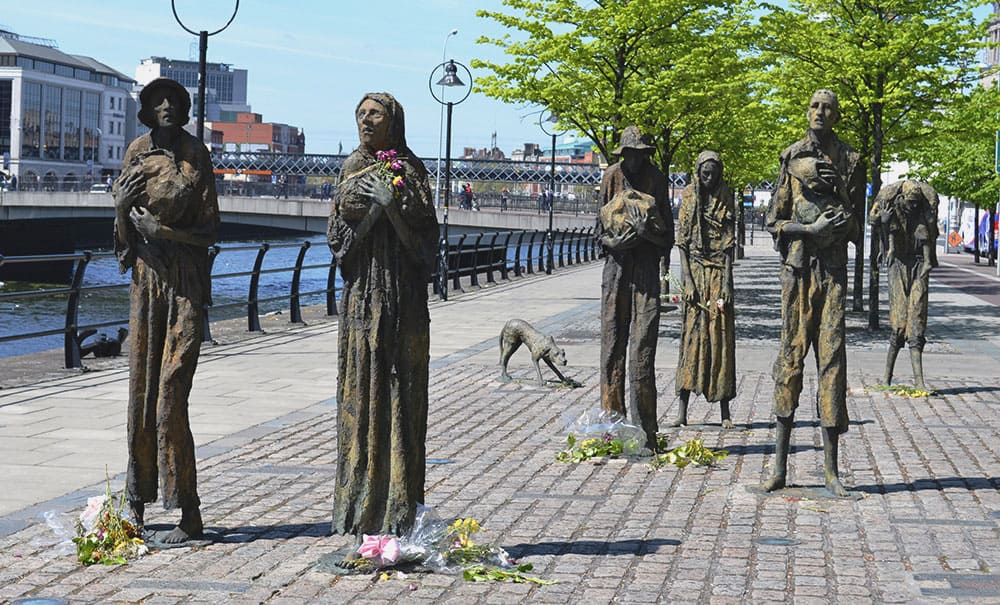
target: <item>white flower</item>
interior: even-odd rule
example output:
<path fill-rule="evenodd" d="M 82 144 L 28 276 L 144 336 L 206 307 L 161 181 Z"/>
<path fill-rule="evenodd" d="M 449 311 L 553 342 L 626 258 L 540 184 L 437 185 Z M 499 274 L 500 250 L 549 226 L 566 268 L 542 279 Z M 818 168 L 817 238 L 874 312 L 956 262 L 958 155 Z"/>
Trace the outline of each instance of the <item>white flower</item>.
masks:
<path fill-rule="evenodd" d="M 97 520 L 106 498 L 105 494 L 88 498 L 86 509 L 80 515 L 80 521 L 86 533 L 92 531 Z"/>

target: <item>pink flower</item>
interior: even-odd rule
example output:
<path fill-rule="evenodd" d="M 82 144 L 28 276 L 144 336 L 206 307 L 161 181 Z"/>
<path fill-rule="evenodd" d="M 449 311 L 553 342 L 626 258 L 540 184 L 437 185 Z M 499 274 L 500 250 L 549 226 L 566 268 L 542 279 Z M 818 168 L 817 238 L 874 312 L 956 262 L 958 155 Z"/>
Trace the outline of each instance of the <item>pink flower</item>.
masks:
<path fill-rule="evenodd" d="M 394 160 L 389 164 L 389 168 L 393 171 L 399 171 L 403 169 L 403 164 L 398 160 Z"/>
<path fill-rule="evenodd" d="M 377 565 L 382 566 L 390 565 L 398 559 L 400 553 L 399 544 L 397 538 L 391 536 L 371 535 L 364 534 L 362 543 L 358 548 L 357 552 L 363 557 L 374 561 Z"/>
<path fill-rule="evenodd" d="M 379 150 L 377 151 L 376 152 L 376 159 L 383 162 L 388 160 L 388 154 L 383 151 Z"/>

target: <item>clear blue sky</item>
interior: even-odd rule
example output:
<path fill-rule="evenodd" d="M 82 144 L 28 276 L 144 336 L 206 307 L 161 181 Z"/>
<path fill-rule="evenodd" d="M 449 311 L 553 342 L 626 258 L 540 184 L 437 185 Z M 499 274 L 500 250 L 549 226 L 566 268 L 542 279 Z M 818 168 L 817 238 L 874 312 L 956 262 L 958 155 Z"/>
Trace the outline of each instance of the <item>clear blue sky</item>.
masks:
<path fill-rule="evenodd" d="M 352 111 L 365 91 L 388 91 L 398 98 L 406 110 L 408 142 L 417 154 L 435 158 L 438 150 L 440 105 L 431 98 L 427 85 L 431 69 L 441 62 L 446 36 L 452 28 L 460 31 L 448 40 L 448 56 L 468 65 L 472 56 L 501 58 L 494 48 L 474 43 L 479 34 L 499 34 L 492 21 L 475 17 L 476 8 L 499 9 L 500 0 L 439 0 L 359 2 L 355 0 L 241 0 L 237 18 L 227 30 L 209 38 L 208 60 L 248 70 L 248 97 L 253 109 L 267 121 L 281 122 L 305 128 L 308 153 L 336 153 L 340 142 L 347 153 L 358 144 Z M 64 53 L 88 55 L 134 78 L 136 64 L 151 56 L 197 60 L 197 38 L 183 31 L 174 19 L 169 0 L 127 0 L 17 2 L 9 0 L 0 14 L 0 26 L 22 35 L 54 39 Z M 544 143 L 549 139 L 538 130 L 537 117 L 523 117 L 532 109 L 506 105 L 474 93 L 454 110 L 453 154 L 465 147 L 489 147 L 491 134 L 496 130 L 499 146 L 506 154 L 528 142 Z M 222 26 L 233 11 L 233 0 L 176 0 L 177 12 L 190 29 L 212 31 Z"/>
<path fill-rule="evenodd" d="M 408 142 L 417 154 L 434 158 L 438 151 L 440 108 L 427 91 L 430 70 L 440 63 L 447 33 L 454 28 L 460 32 L 448 40 L 448 56 L 468 65 L 471 57 L 505 60 L 495 47 L 474 44 L 478 36 L 503 33 L 492 21 L 475 17 L 476 9 L 502 9 L 501 0 L 242 0 L 236 20 L 227 30 L 209 39 L 208 61 L 228 63 L 249 71 L 248 96 L 254 111 L 263 114 L 264 120 L 304 127 L 308 153 L 336 153 L 341 142 L 346 153 L 358 144 L 352 110 L 365 91 L 393 92 L 406 109 Z M 23 35 L 55 39 L 64 52 L 91 56 L 132 77 L 140 60 L 153 56 L 197 60 L 197 38 L 186 33 L 174 20 L 169 0 L 59 0 L 27 1 L 7 0 L 0 15 L 0 25 Z M 453 151 L 460 153 L 463 147 L 489 147 L 491 134 L 496 130 L 499 147 L 507 154 L 527 142 L 547 143 L 549 138 L 540 132 L 530 108 L 505 105 L 475 93 L 454 111 Z M 192 30 L 217 30 L 233 12 L 234 0 L 176 0 L 179 15 Z M 985 17 L 989 8 L 978 9 Z"/>

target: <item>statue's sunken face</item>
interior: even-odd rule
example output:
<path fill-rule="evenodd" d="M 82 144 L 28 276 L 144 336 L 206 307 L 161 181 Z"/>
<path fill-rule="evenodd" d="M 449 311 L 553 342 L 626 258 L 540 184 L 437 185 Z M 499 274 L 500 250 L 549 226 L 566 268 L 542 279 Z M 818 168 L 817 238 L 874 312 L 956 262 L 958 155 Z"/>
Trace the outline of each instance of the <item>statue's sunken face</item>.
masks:
<path fill-rule="evenodd" d="M 363 146 L 375 150 L 384 150 L 387 146 L 390 120 L 383 105 L 372 99 L 365 99 L 359 107 L 356 116 L 360 141 Z"/>
<path fill-rule="evenodd" d="M 178 125 L 178 112 L 179 104 L 174 93 L 170 90 L 166 88 L 159 88 L 150 95 L 150 102 L 157 124 L 161 128 L 168 128 Z"/>
<path fill-rule="evenodd" d="M 823 91 L 819 91 L 811 98 L 807 114 L 810 129 L 817 131 L 830 132 L 839 119 L 839 105 L 836 97 Z"/>
<path fill-rule="evenodd" d="M 698 171 L 698 177 L 701 185 L 708 190 L 713 190 L 720 181 L 722 169 L 718 162 L 710 160 L 701 164 Z"/>

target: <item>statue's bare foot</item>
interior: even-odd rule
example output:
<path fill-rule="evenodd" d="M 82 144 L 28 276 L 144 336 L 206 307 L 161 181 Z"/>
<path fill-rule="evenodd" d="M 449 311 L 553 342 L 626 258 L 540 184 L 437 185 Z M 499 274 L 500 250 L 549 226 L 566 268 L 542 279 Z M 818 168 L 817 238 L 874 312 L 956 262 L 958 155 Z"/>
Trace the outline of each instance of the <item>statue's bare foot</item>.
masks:
<path fill-rule="evenodd" d="M 687 417 L 678 417 L 670 423 L 670 427 L 679 427 L 687 425 Z"/>
<path fill-rule="evenodd" d="M 508 374 L 504 373 L 503 375 L 502 373 L 498 380 L 501 382 L 507 383 L 512 381 L 512 379 Z"/>
<path fill-rule="evenodd" d="M 843 486 L 838 478 L 834 478 L 831 480 L 827 479 L 826 485 L 827 489 L 835 496 L 840 497 L 846 497 L 850 494 Z"/>
<path fill-rule="evenodd" d="M 167 544 L 178 544 L 201 536 L 203 532 L 203 525 L 199 508 L 183 509 L 182 518 L 179 524 L 164 537 L 161 541 Z"/>
<path fill-rule="evenodd" d="M 724 418 L 723 420 L 722 418 L 722 428 L 725 429 L 732 429 L 734 426 L 732 420 L 728 418 Z"/>
<path fill-rule="evenodd" d="M 783 475 L 778 475 L 776 474 L 770 479 L 764 482 L 760 487 L 766 492 L 772 492 L 784 488 L 786 485 L 786 477 Z"/>

